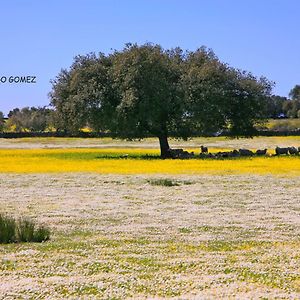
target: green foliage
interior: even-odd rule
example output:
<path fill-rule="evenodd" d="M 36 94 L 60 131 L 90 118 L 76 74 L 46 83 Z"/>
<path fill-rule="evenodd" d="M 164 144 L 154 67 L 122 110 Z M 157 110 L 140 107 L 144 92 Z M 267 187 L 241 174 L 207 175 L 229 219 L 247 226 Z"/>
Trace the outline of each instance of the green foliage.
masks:
<path fill-rule="evenodd" d="M 296 100 L 300 101 L 300 85 L 295 85 L 295 87 L 290 91 L 289 96 L 290 96 L 292 100 Z"/>
<path fill-rule="evenodd" d="M 282 97 L 277 95 L 273 95 L 267 99 L 267 103 L 266 112 L 268 118 L 272 118 L 276 119 L 281 114 L 286 114 L 286 112 L 284 110 L 284 102 L 285 104 L 288 100 L 286 97 Z"/>
<path fill-rule="evenodd" d="M 190 181 L 177 181 L 167 178 L 159 178 L 157 179 L 151 179 L 147 181 L 150 184 L 156 186 L 165 186 L 169 187 L 174 186 L 179 186 L 180 184 L 189 185 L 194 183 Z"/>
<path fill-rule="evenodd" d="M 92 53 L 85 56 L 80 55 L 76 56 L 70 70 L 62 70 L 58 76 L 52 82 L 53 88 L 49 95 L 51 100 L 51 104 L 56 108 L 54 117 L 54 121 L 57 129 L 72 133 L 87 125 L 91 127 L 96 131 L 100 130 L 104 131 L 108 128 L 108 124 L 112 121 L 113 106 L 118 104 L 115 99 L 114 92 L 112 89 L 113 81 L 109 72 L 111 65 L 111 57 L 107 57 L 101 52 L 98 57 Z"/>
<path fill-rule="evenodd" d="M 298 117 L 298 113 L 300 110 L 300 100 L 296 99 L 294 100 L 288 100 L 283 103 L 283 110 L 287 117 L 292 118 L 296 118 Z"/>
<path fill-rule="evenodd" d="M 50 239 L 50 232 L 49 228 L 48 228 L 44 226 L 38 226 L 40 227 L 36 228 L 33 234 L 33 242 L 42 242 L 46 241 Z"/>
<path fill-rule="evenodd" d="M 182 228 L 178 228 L 178 231 L 181 233 L 191 233 L 192 231 L 192 229 L 190 228 L 184 227 L 180 227 Z"/>
<path fill-rule="evenodd" d="M 2 216 L 0 213 L 0 243 L 11 243 L 15 241 L 15 235 L 16 223 L 14 219 L 6 216 Z"/>
<path fill-rule="evenodd" d="M 269 120 L 267 124 L 266 123 L 266 128 L 270 130 L 283 131 L 289 131 L 296 130 L 300 128 L 300 120 L 299 118 L 295 119 L 291 119 L 291 118 L 289 119 L 282 119 L 278 120 L 278 119 Z"/>
<path fill-rule="evenodd" d="M 300 85 L 295 85 L 295 87 L 290 91 L 289 95 L 290 99 L 285 98 L 287 97 L 274 96 L 270 97 L 268 103 L 268 117 L 271 118 L 276 118 L 281 114 L 289 118 L 299 118 L 300 116 Z"/>
<path fill-rule="evenodd" d="M 92 53 L 85 56 L 77 56 L 69 70 L 63 70 L 52 82 L 53 87 L 50 95 L 51 103 L 56 109 L 56 124 L 59 129 L 74 132 L 87 125 L 96 130 L 109 130 L 113 135 L 124 138 L 141 138 L 150 134 L 159 138 L 161 150 L 161 156 L 166 157 L 170 155 L 168 151 L 169 146 L 167 137 L 171 135 L 185 139 L 192 135 L 211 134 L 223 129 L 229 129 L 234 136 L 251 136 L 255 133 L 254 125 L 266 115 L 266 100 L 270 95 L 272 84 L 265 78 L 258 79 L 249 73 L 234 69 L 221 62 L 211 50 L 202 47 L 193 52 L 183 50 L 179 48 L 165 50 L 159 45 L 148 43 L 140 46 L 136 44 L 128 44 L 120 51 L 116 51 L 106 56 L 102 53 L 98 56 Z"/>
<path fill-rule="evenodd" d="M 22 219 L 21 221 L 20 219 L 17 229 L 17 235 L 20 242 L 27 242 L 32 241 L 34 240 L 34 236 L 35 224 L 27 219 Z"/>
<path fill-rule="evenodd" d="M 179 183 L 170 179 L 166 178 L 161 178 L 157 179 L 152 179 L 148 180 L 148 183 L 155 186 L 165 186 L 169 187 L 174 186 L 179 186 Z"/>
<path fill-rule="evenodd" d="M 2 132 L 4 128 L 5 124 L 4 116 L 3 112 L 0 111 L 0 132 Z"/>
<path fill-rule="evenodd" d="M 256 134 L 255 124 L 265 124 L 267 101 L 272 89 L 272 83 L 270 82 L 264 77 L 257 79 L 250 73 L 233 70 L 233 77 L 229 94 L 229 97 L 234 100 L 227 100 L 229 108 L 228 116 L 230 129 L 232 135 L 237 137 L 240 136 L 251 137 Z"/>
<path fill-rule="evenodd" d="M 117 121 L 114 128 L 115 133 L 119 136 L 126 137 L 143 137 L 147 134 L 152 134 L 158 137 L 168 136 L 170 132 L 177 134 L 182 128 L 184 124 L 182 118 L 184 111 L 182 90 L 180 85 L 181 73 L 181 64 L 182 58 L 180 52 L 176 53 L 174 51 L 166 52 L 158 45 L 147 44 L 140 46 L 129 44 L 120 52 L 115 52 L 112 57 L 113 64 L 112 69 L 112 74 L 115 83 L 114 87 L 118 96 L 118 105 L 116 109 L 115 117 Z M 178 63 L 174 63 L 174 56 L 178 58 Z"/>
<path fill-rule="evenodd" d="M 44 107 L 37 107 L 39 108 L 33 107 L 30 108 L 28 107 L 21 108 L 23 109 L 15 108 L 9 112 L 6 127 L 8 131 L 25 132 L 23 131 L 40 132 L 45 131 L 47 127 L 51 126 L 52 111 Z"/>
<path fill-rule="evenodd" d="M 258 79 L 250 73 L 234 69 L 219 61 L 215 55 L 205 49 L 201 48 L 194 53 L 190 53 L 186 61 L 188 65 L 185 78 L 185 90 L 187 93 L 186 97 L 189 108 L 190 123 L 197 128 L 196 133 L 202 135 L 207 134 L 212 134 L 220 130 L 229 130 L 233 136 L 252 136 L 256 133 L 254 125 L 259 121 L 263 121 L 266 115 L 266 101 L 270 94 L 272 87 L 272 83 L 265 78 Z"/>
<path fill-rule="evenodd" d="M 276 95 L 273 95 L 267 99 L 266 113 L 268 118 L 273 118 L 275 119 L 282 115 L 289 118 L 299 118 L 300 116 L 300 85 L 295 85 L 295 87 L 290 91 L 289 95 L 290 99 Z"/>
<path fill-rule="evenodd" d="M 50 236 L 50 231 L 47 227 L 41 226 L 37 227 L 35 223 L 28 219 L 22 219 L 16 220 L 12 217 L 4 216 L 0 214 L 0 243 L 28 242 L 43 242 L 49 240 Z"/>

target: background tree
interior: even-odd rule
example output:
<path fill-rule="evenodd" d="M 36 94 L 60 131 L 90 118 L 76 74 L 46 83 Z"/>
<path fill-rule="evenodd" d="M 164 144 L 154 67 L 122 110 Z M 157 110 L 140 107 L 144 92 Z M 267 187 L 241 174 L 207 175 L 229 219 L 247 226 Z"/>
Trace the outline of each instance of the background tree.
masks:
<path fill-rule="evenodd" d="M 293 100 L 295 100 L 300 101 L 300 85 L 294 85 L 296 86 L 292 89 L 291 90 L 289 94 L 289 97 Z"/>
<path fill-rule="evenodd" d="M 50 125 L 51 127 L 51 113 L 50 109 L 49 109 L 45 107 L 37 107 L 39 108 L 32 107 L 31 110 L 30 122 L 28 125 L 30 131 L 35 132 L 40 132 L 45 131 Z"/>
<path fill-rule="evenodd" d="M 277 118 L 282 114 L 286 115 L 286 113 L 283 108 L 285 102 L 289 100 L 285 97 L 284 97 L 277 95 L 273 95 L 267 98 L 267 109 L 266 113 L 268 118 L 276 119 Z"/>
<path fill-rule="evenodd" d="M 21 132 L 23 129 L 21 118 L 21 112 L 19 108 L 15 108 L 9 112 L 8 115 L 7 128 L 11 131 Z"/>
<path fill-rule="evenodd" d="M 5 126 L 5 122 L 4 115 L 2 111 L 0 111 L 0 132 L 3 132 L 3 130 Z"/>
<path fill-rule="evenodd" d="M 23 109 L 16 108 L 10 111 L 8 115 L 7 127 L 15 131 L 20 132 L 24 131 L 39 132 L 45 131 L 49 124 L 51 110 L 44 107 L 37 107 L 39 108 L 33 107 L 30 108 L 28 107 L 21 108 Z"/>
<path fill-rule="evenodd" d="M 285 100 L 283 104 L 283 111 L 288 118 L 298 118 L 300 110 L 300 101 L 296 100 Z"/>
<path fill-rule="evenodd" d="M 300 115 L 300 85 L 295 85 L 295 87 L 290 91 L 289 96 L 291 99 L 289 100 L 288 98 L 283 104 L 283 110 L 287 117 L 292 118 L 298 118 Z"/>

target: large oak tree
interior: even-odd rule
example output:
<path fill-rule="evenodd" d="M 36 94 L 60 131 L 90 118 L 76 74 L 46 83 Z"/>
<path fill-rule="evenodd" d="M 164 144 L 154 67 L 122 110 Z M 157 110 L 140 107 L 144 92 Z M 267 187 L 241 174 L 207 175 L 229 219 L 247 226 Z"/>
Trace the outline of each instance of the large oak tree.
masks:
<path fill-rule="evenodd" d="M 76 57 L 69 70 L 62 70 L 52 83 L 53 87 L 50 95 L 51 103 L 56 109 L 58 128 L 68 131 L 76 131 L 87 124 L 96 130 L 109 130 L 113 136 L 125 138 L 140 138 L 150 135 L 158 137 L 160 144 L 161 156 L 165 158 L 170 156 L 169 150 L 168 137 L 173 136 L 184 138 L 194 135 L 211 134 L 223 129 L 229 130 L 234 136 L 253 136 L 255 123 L 263 119 L 268 96 L 270 95 L 272 84 L 264 78 L 258 79 L 251 74 L 237 70 L 220 61 L 213 52 L 203 47 L 193 52 L 189 51 L 184 52 L 179 48 L 164 50 L 160 45 L 146 44 L 140 46 L 135 44 L 128 44 L 120 51 L 115 51 L 108 55 L 101 54 L 97 56 L 93 54 Z"/>

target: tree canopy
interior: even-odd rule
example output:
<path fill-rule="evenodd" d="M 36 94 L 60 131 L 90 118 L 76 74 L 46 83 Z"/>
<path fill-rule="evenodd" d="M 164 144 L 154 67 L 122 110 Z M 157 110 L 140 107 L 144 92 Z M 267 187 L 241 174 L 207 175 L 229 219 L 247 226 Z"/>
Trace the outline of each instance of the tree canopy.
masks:
<path fill-rule="evenodd" d="M 287 116 L 287 117 L 292 118 L 299 118 L 300 116 L 300 85 L 295 85 L 294 88 L 292 88 L 289 94 L 289 96 L 291 99 L 284 102 L 283 105 L 283 109 Z"/>
<path fill-rule="evenodd" d="M 289 95 L 293 101 L 294 100 L 300 101 L 300 85 L 295 85 L 294 88 L 292 88 L 289 94 Z"/>
<path fill-rule="evenodd" d="M 0 111 L 0 132 L 2 132 L 4 128 L 5 123 L 4 119 L 4 115 L 2 111 Z"/>
<path fill-rule="evenodd" d="M 21 109 L 15 108 L 8 113 L 8 119 L 6 125 L 7 128 L 12 128 L 18 132 L 26 131 L 35 132 L 40 132 L 45 131 L 50 124 L 51 114 L 51 110 L 44 107 L 25 107 Z"/>
<path fill-rule="evenodd" d="M 88 124 L 93 129 L 110 131 L 112 135 L 124 138 L 141 138 L 151 134 L 159 138 L 162 157 L 169 157 L 168 136 L 187 138 L 192 135 L 198 135 L 211 134 L 221 130 L 229 130 L 233 136 L 252 136 L 254 132 L 254 125 L 265 117 L 267 102 L 273 84 L 265 78 L 257 78 L 250 73 L 235 69 L 220 61 L 212 50 L 202 47 L 194 51 L 184 51 L 179 48 L 165 50 L 160 45 L 148 44 L 141 45 L 133 44 L 128 44 L 120 51 L 115 51 L 107 55 L 102 53 L 98 55 L 92 54 L 77 56 L 68 70 L 62 70 L 52 82 L 52 90 L 50 94 L 51 103 L 56 109 L 56 124 L 62 130 L 73 132 Z"/>

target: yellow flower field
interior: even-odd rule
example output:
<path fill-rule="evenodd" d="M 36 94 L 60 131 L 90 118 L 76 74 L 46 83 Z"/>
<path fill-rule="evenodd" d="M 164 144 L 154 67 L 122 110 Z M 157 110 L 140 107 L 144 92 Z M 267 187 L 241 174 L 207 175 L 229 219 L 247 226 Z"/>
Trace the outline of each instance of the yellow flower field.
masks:
<path fill-rule="evenodd" d="M 258 174 L 267 175 L 267 174 L 296 176 L 300 175 L 300 157 L 261 157 L 230 159 L 219 160 L 207 159 L 173 160 L 169 159 L 165 160 L 158 159 L 159 151 L 155 149 L 135 148 L 136 149 L 120 148 L 107 148 L 103 149 L 91 148 L 84 149 L 0 149 L 0 173 L 23 173 L 74 172 L 94 172 L 102 174 L 200 174 Z M 212 152 L 219 151 L 223 149 L 211 149 Z M 188 149 L 190 152 L 194 149 Z M 198 154 L 195 149 L 195 154 Z"/>

